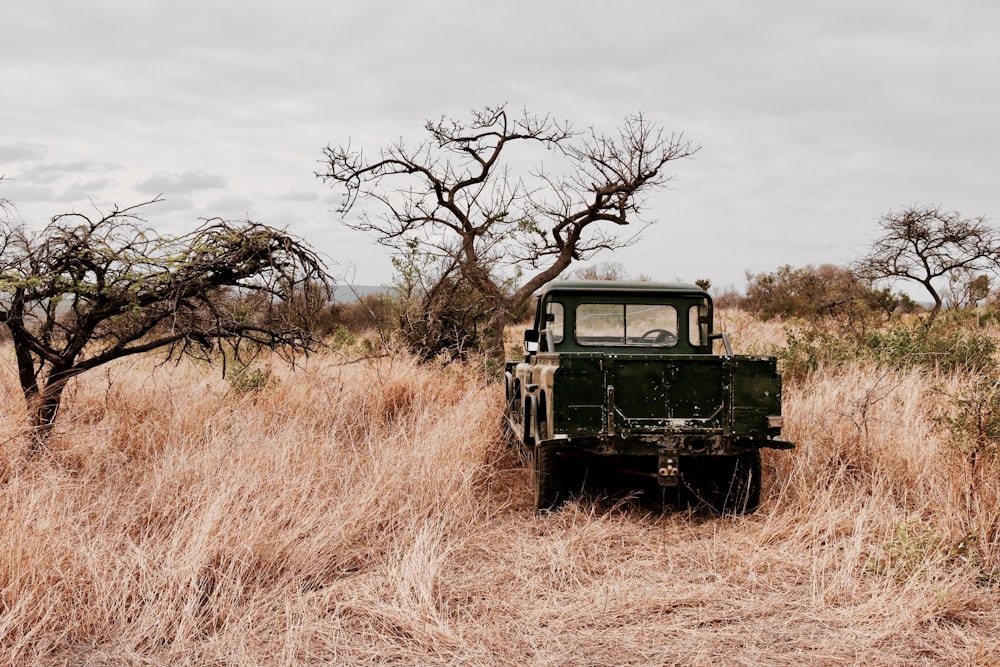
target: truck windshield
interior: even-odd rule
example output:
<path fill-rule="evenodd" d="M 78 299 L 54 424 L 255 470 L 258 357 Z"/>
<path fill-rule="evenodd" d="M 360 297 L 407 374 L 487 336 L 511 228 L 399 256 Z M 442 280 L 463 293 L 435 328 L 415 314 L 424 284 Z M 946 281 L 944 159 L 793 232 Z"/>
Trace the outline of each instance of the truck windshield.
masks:
<path fill-rule="evenodd" d="M 604 346 L 613 345 L 670 347 L 677 345 L 677 312 L 674 306 L 665 304 L 607 303 L 582 303 L 576 307 L 575 332 L 577 342 L 582 345 Z"/>

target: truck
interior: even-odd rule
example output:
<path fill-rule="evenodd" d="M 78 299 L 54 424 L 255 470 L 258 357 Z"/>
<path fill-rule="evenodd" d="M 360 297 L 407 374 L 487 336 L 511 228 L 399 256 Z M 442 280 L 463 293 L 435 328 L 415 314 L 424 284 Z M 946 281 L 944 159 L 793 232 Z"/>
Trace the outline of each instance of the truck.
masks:
<path fill-rule="evenodd" d="M 560 281 L 550 282 L 538 295 L 533 326 L 524 332 L 524 358 L 505 363 L 507 431 L 531 453 L 534 507 L 541 512 L 554 510 L 578 492 L 610 482 L 643 491 L 659 489 L 665 501 L 708 507 L 720 513 L 753 512 L 761 500 L 761 448 L 791 449 L 795 445 L 782 439 L 781 382 L 774 356 L 734 355 L 727 334 L 713 331 L 714 306 L 710 294 L 696 285 L 631 281 Z"/>

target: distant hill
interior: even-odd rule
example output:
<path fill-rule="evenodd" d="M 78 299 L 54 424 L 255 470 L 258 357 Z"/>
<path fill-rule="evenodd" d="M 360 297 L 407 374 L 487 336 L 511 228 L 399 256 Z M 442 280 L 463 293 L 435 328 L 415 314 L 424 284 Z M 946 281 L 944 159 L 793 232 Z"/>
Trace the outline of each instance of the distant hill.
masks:
<path fill-rule="evenodd" d="M 339 303 L 348 303 L 356 301 L 359 298 L 375 294 L 388 292 L 388 288 L 384 286 L 364 285 L 338 285 L 334 287 L 333 301 Z"/>

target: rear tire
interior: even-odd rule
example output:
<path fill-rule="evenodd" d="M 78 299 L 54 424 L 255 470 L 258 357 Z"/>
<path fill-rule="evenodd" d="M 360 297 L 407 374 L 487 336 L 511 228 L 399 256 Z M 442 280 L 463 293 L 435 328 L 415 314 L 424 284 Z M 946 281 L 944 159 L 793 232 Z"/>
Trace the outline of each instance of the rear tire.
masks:
<path fill-rule="evenodd" d="M 696 504 L 707 505 L 720 514 L 740 514 L 753 512 L 759 505 L 761 489 L 761 459 L 759 449 L 737 455 L 693 457 L 682 459 L 681 472 L 682 484 L 691 500 Z"/>
<path fill-rule="evenodd" d="M 536 510 L 540 512 L 546 512 L 557 508 L 567 500 L 569 495 L 566 485 L 566 481 L 556 449 L 552 447 L 535 445 L 534 449 L 533 462 L 533 494 Z"/>
<path fill-rule="evenodd" d="M 761 456 L 759 450 L 755 450 L 727 458 L 727 463 L 721 467 L 714 481 L 712 503 L 715 510 L 721 514 L 742 514 L 754 512 L 760 504 L 761 484 Z"/>

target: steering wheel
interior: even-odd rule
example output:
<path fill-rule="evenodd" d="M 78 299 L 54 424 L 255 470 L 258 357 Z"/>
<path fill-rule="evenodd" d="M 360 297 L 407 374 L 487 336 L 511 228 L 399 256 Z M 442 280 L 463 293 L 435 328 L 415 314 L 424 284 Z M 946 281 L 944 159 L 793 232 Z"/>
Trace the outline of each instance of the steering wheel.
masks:
<path fill-rule="evenodd" d="M 677 344 L 677 336 L 672 332 L 667 329 L 652 329 L 644 333 L 640 338 L 641 343 L 654 345 L 658 344 L 670 346 Z"/>

